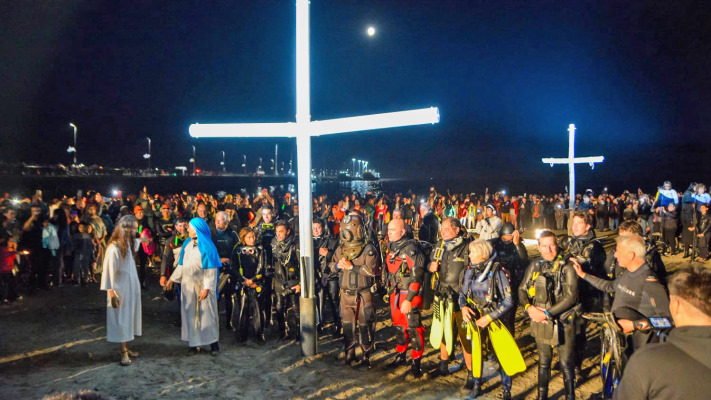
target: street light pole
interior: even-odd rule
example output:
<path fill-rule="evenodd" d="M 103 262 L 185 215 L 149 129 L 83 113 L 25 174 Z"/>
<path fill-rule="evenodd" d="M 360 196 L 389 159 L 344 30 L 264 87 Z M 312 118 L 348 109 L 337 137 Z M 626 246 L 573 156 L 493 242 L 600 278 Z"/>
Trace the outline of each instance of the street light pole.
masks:
<path fill-rule="evenodd" d="M 242 165 L 244 170 L 244 174 L 247 175 L 247 166 L 246 162 L 247 158 L 246 159 L 246 154 L 243 154 L 243 165 Z"/>
<path fill-rule="evenodd" d="M 193 175 L 196 176 L 196 146 L 194 145 L 192 145 L 193 155 L 192 161 L 193 163 Z"/>
<path fill-rule="evenodd" d="M 222 151 L 222 160 L 221 164 L 223 168 L 223 174 L 226 173 L 225 156 L 225 151 Z"/>
<path fill-rule="evenodd" d="M 73 144 L 74 152 L 73 150 L 74 155 L 73 160 L 73 164 L 76 165 L 77 163 L 77 131 L 78 129 L 76 125 L 72 123 L 68 124 L 73 128 L 73 139 L 74 146 Z"/>
<path fill-rule="evenodd" d="M 354 158 L 352 158 L 352 162 L 351 177 L 354 177 L 355 175 L 355 163 L 356 159 Z"/>
<path fill-rule="evenodd" d="M 278 144 L 275 144 L 275 148 L 274 167 L 274 174 L 275 176 L 278 175 Z"/>
<path fill-rule="evenodd" d="M 147 138 L 148 144 L 148 154 L 147 152 L 148 158 L 147 156 L 148 162 L 148 168 L 150 171 L 151 167 L 151 140 L 148 136 Z"/>

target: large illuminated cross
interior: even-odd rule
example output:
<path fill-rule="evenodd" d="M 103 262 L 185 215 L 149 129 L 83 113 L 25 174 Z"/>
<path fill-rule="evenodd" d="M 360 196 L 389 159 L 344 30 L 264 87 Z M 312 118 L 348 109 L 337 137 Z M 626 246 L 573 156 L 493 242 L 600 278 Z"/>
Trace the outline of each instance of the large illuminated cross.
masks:
<path fill-rule="evenodd" d="M 576 128 L 574 124 L 570 124 L 568 129 L 569 135 L 569 154 L 568 158 L 542 158 L 543 162 L 551 165 L 551 167 L 555 164 L 568 164 L 569 168 L 569 193 L 570 197 L 569 202 L 569 207 L 572 213 L 575 207 L 575 163 L 588 163 L 593 169 L 595 163 L 604 162 L 604 156 L 585 157 L 575 158 L 574 153 L 575 132 Z"/>
<path fill-rule="evenodd" d="M 439 113 L 436 107 L 414 110 L 319 121 L 311 121 L 310 108 L 309 23 L 309 0 L 296 0 L 296 122 L 274 123 L 202 124 L 192 124 L 189 129 L 190 135 L 196 138 L 213 137 L 225 138 L 230 137 L 295 137 L 297 145 L 298 188 L 299 221 L 302 289 L 300 303 L 301 308 L 300 322 L 302 351 L 307 357 L 317 353 L 317 341 L 315 317 L 314 275 L 312 259 L 313 251 L 312 232 L 311 153 L 311 137 L 323 135 L 377 129 L 425 124 L 433 124 L 439 122 Z"/>

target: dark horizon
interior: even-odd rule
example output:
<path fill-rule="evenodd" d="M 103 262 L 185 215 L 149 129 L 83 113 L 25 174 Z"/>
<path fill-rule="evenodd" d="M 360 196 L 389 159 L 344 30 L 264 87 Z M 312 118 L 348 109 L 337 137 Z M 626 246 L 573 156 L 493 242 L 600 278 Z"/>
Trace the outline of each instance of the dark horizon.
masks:
<path fill-rule="evenodd" d="M 348 168 L 351 157 L 365 159 L 385 177 L 454 179 L 487 185 L 515 181 L 562 189 L 567 183 L 567 167 L 542 164 L 541 157 L 567 157 L 567 125 L 577 124 L 576 156 L 605 155 L 606 161 L 591 171 L 587 165 L 578 165 L 578 190 L 616 186 L 653 188 L 670 179 L 682 191 L 690 181 L 702 181 L 709 173 L 711 66 L 710 6 L 702 2 L 620 4 L 616 2 L 577 3 L 545 2 L 534 5 L 517 2 L 381 2 L 352 0 L 337 3 L 320 1 L 311 2 L 312 120 L 439 106 L 442 121 L 435 125 L 346 134 L 313 139 L 313 167 Z M 221 150 L 227 151 L 227 168 L 238 170 L 245 152 L 253 170 L 257 156 L 269 156 L 278 142 L 281 160 L 287 161 L 294 152 L 293 139 L 191 139 L 187 128 L 193 122 L 282 122 L 294 120 L 294 8 L 292 3 L 269 1 L 244 4 L 85 2 L 62 3 L 42 1 L 30 3 L 7 3 L 2 6 L 6 20 L 0 42 L 6 58 L 0 120 L 4 151 L 0 160 L 48 164 L 71 161 L 66 149 L 73 139 L 69 121 L 78 125 L 79 163 L 135 167 L 145 166 L 146 136 L 152 139 L 153 166 L 164 168 L 188 164 L 193 143 L 198 146 L 198 168 L 220 170 Z M 374 38 L 364 35 L 368 24 L 378 29 Z"/>

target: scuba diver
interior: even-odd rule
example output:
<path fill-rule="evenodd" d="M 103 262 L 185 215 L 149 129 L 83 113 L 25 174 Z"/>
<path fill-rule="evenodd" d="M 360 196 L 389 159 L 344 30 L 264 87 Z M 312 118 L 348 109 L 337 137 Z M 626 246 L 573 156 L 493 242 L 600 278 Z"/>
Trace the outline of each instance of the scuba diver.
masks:
<path fill-rule="evenodd" d="M 357 213 L 345 216 L 341 222 L 340 229 L 340 246 L 336 249 L 329 267 L 333 271 L 339 270 L 341 292 L 340 301 L 340 310 L 343 328 L 345 355 L 345 364 L 349 365 L 356 360 L 355 346 L 359 343 L 361 347 L 363 364 L 370 368 L 370 356 L 373 346 L 375 330 L 376 306 L 374 300 L 375 278 L 381 275 L 381 262 L 380 255 L 376 247 L 371 243 L 366 242 L 366 230 L 363 224 L 363 219 Z"/>
<path fill-rule="evenodd" d="M 264 305 L 264 274 L 266 267 L 265 251 L 261 247 L 256 245 L 256 238 L 253 228 L 245 227 L 240 230 L 240 244 L 234 250 L 232 254 L 232 264 L 237 274 L 237 294 L 240 298 L 238 314 L 237 338 L 238 342 L 247 341 L 250 324 L 259 344 L 265 342 L 264 329 L 264 323 L 262 309 Z"/>
<path fill-rule="evenodd" d="M 460 319 L 461 312 L 459 308 L 459 302 L 454 298 L 459 296 L 460 289 L 467 266 L 469 253 L 468 241 L 464 236 L 464 231 L 458 218 L 450 217 L 442 221 L 440 234 L 441 238 L 433 248 L 430 258 L 429 270 L 433 275 L 432 284 L 435 295 L 432 305 L 434 309 L 432 325 L 430 329 L 430 344 L 436 349 L 440 349 L 440 362 L 438 368 L 428 374 L 430 378 L 449 375 L 448 364 L 453 351 L 454 343 L 458 328 L 455 323 L 455 319 Z"/>
<path fill-rule="evenodd" d="M 272 309 L 273 299 L 272 280 L 274 272 L 272 257 L 272 241 L 275 237 L 274 214 L 274 208 L 268 203 L 261 207 L 261 221 L 255 227 L 256 244 L 262 247 L 264 253 L 266 269 L 264 275 L 264 294 L 264 306 L 262 310 L 265 327 L 270 326 L 272 321 Z"/>
<path fill-rule="evenodd" d="M 481 386 L 484 355 L 495 356 L 501 366 L 500 371 L 504 400 L 510 400 L 512 380 L 511 376 L 526 369 L 525 363 L 511 333 L 513 327 L 504 316 L 514 311 L 512 294 L 508 279 L 501 263 L 497 262 L 497 254 L 488 240 L 477 240 L 469 244 L 469 264 L 458 297 L 458 303 L 461 309 L 461 317 L 457 317 L 457 325 L 463 327 L 459 331 L 459 339 L 463 349 L 464 357 L 468 372 L 465 388 L 472 390 L 471 395 L 475 398 L 481 394 Z M 493 349 L 493 353 L 485 350 L 489 348 Z"/>
<path fill-rule="evenodd" d="M 502 225 L 498 237 L 490 240 L 497 257 L 496 261 L 502 265 L 508 277 L 511 287 L 518 288 L 520 284 L 528 263 L 528 254 L 522 239 L 518 230 L 514 229 L 514 224 L 507 222 Z M 515 334 L 514 327 L 516 308 L 518 305 L 518 297 L 513 296 L 514 310 L 506 314 L 504 318 L 508 318 L 507 324 L 511 327 L 511 335 Z"/>
<path fill-rule="evenodd" d="M 226 314 L 226 321 L 225 325 L 227 329 L 234 330 L 232 319 L 236 301 L 238 300 L 235 286 L 238 282 L 232 263 L 231 257 L 233 250 L 239 243 L 239 238 L 236 232 L 228 229 L 229 221 L 229 217 L 226 212 L 221 211 L 216 214 L 215 220 L 215 229 L 211 231 L 212 239 L 222 263 L 222 268 L 218 285 L 219 297 L 224 299 Z"/>
<path fill-rule="evenodd" d="M 300 272 L 298 238 L 291 234 L 291 229 L 286 221 L 278 220 L 275 225 L 276 236 L 272 241 L 272 256 L 274 272 L 273 281 L 273 286 L 275 302 L 275 311 L 281 340 L 299 337 L 299 322 L 300 292 L 301 288 L 300 281 Z M 289 308 L 293 312 L 293 322 L 289 324 Z"/>
<path fill-rule="evenodd" d="M 416 240 L 407 238 L 404 220 L 400 219 L 394 219 L 388 223 L 387 233 L 389 241 L 389 251 L 385 260 L 386 268 L 384 268 L 385 282 L 387 293 L 385 297 L 389 300 L 393 325 L 396 329 L 396 348 L 397 354 L 393 362 L 388 366 L 395 367 L 406 364 L 406 351 L 409 343 L 412 347 L 411 354 L 412 362 L 410 371 L 414 377 L 418 378 L 422 376 L 421 367 L 421 358 L 424 351 L 424 333 L 425 329 L 421 322 L 421 311 L 422 299 L 420 293 L 425 273 L 424 268 L 426 257 Z"/>
<path fill-rule="evenodd" d="M 340 335 L 341 323 L 339 311 L 340 307 L 338 275 L 330 270 L 329 266 L 338 243 L 337 239 L 329 235 L 326 230 L 326 225 L 321 219 L 315 219 L 312 224 L 313 244 L 314 251 L 319 254 L 314 259 L 314 270 L 317 275 L 317 297 L 318 326 L 319 331 L 323 328 L 325 317 L 324 313 L 326 301 L 331 308 L 336 337 Z"/>
<path fill-rule="evenodd" d="M 571 220 L 572 236 L 560 243 L 564 259 L 575 258 L 585 272 L 598 276 L 604 276 L 607 272 L 604 268 L 606 254 L 603 246 L 596 238 L 595 232 L 592 228 L 592 216 L 588 213 L 576 211 Z M 606 299 L 587 282 L 580 282 L 579 287 L 579 296 L 582 306 L 583 312 L 597 312 L 602 311 L 603 307 L 607 308 Z M 576 356 L 576 365 L 575 369 L 576 379 L 580 381 L 582 371 L 581 367 L 585 354 L 587 340 L 586 333 L 587 321 L 583 320 L 576 333 L 576 342 L 575 346 Z"/>
<path fill-rule="evenodd" d="M 578 298 L 578 281 L 572 264 L 566 262 L 560 254 L 555 234 L 551 231 L 544 230 L 538 240 L 538 249 L 543 259 L 531 262 L 526 271 L 518 291 L 519 300 L 531 321 L 530 330 L 535 340 L 539 357 L 538 366 L 538 400 L 547 400 L 553 350 L 557 350 L 564 382 L 565 400 L 575 400 L 575 333 L 580 319 L 581 307 Z"/>

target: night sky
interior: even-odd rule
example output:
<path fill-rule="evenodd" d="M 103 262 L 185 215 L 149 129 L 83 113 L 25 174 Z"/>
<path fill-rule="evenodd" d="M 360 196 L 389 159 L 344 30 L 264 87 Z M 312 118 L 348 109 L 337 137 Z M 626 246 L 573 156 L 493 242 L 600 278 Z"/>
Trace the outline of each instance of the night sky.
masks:
<path fill-rule="evenodd" d="M 708 2 L 662 1 L 375 1 L 313 0 L 311 4 L 311 78 L 312 120 L 325 119 L 436 106 L 440 108 L 440 124 L 345 134 L 313 139 L 314 167 L 349 167 L 351 157 L 366 159 L 387 178 L 456 178 L 479 186 L 523 182 L 562 187 L 567 183 L 567 167 L 543 165 L 541 157 L 567 157 L 567 125 L 577 125 L 577 156 L 605 155 L 606 161 L 593 169 L 579 165 L 579 187 L 633 189 L 641 185 L 650 190 L 668 178 L 681 190 L 690 181 L 708 181 L 711 134 L 711 7 Z M 192 144 L 197 144 L 198 168 L 218 170 L 223 150 L 227 151 L 227 169 L 240 170 L 241 155 L 246 152 L 252 170 L 257 156 L 271 157 L 275 142 L 280 144 L 280 160 L 288 159 L 295 150 L 294 139 L 192 139 L 187 132 L 191 122 L 294 122 L 295 106 L 294 1 L 17 1 L 1 2 L 0 40 L 2 90 L 0 94 L 1 160 L 46 163 L 71 162 L 66 149 L 73 139 L 69 121 L 78 125 L 78 159 L 85 164 L 145 166 L 146 136 L 153 140 L 153 165 L 165 168 L 188 164 Z M 370 24 L 378 30 L 373 38 L 364 33 Z"/>

